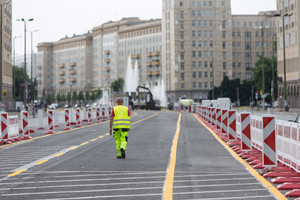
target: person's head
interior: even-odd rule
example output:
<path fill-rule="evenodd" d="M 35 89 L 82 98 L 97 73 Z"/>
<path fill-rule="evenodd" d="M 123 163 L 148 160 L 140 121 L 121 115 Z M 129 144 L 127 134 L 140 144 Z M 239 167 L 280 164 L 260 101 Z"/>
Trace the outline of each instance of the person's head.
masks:
<path fill-rule="evenodd" d="M 117 102 L 118 105 L 123 105 L 123 98 L 119 97 L 116 102 Z"/>

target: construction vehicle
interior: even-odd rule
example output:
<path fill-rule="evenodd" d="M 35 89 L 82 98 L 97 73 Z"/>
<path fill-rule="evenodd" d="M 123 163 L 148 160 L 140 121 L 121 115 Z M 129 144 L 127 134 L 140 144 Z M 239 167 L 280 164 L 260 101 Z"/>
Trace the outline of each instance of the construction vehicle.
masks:
<path fill-rule="evenodd" d="M 154 101 L 153 96 L 149 88 L 141 86 L 138 86 L 136 89 L 136 90 L 139 94 L 139 90 L 142 89 L 147 90 L 148 94 L 149 94 L 149 98 L 146 98 L 150 100 L 149 101 L 145 100 L 145 104 L 144 105 L 140 104 L 136 104 L 135 106 L 136 108 L 140 107 L 140 109 L 153 110 L 161 110 L 160 101 L 161 100 L 155 100 Z"/>

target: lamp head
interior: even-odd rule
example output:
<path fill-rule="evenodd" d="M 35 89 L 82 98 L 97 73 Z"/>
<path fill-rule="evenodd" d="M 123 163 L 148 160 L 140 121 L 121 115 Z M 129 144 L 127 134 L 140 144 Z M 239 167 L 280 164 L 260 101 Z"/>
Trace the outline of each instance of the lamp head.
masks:
<path fill-rule="evenodd" d="M 33 21 L 35 19 L 32 18 L 27 21 Z"/>
<path fill-rule="evenodd" d="M 24 21 L 25 21 L 23 17 L 21 20 Z"/>

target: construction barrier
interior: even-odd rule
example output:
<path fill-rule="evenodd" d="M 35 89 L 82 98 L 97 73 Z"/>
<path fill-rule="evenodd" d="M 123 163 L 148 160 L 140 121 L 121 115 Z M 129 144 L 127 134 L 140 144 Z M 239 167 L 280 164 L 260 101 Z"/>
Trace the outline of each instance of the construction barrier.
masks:
<path fill-rule="evenodd" d="M 109 117 L 110 115 L 111 117 L 112 110 L 112 106 L 108 106 L 108 119 Z"/>
<path fill-rule="evenodd" d="M 130 104 L 129 108 L 129 112 L 131 116 L 132 110 L 132 106 Z M 109 114 L 109 116 L 110 116 L 110 115 Z"/>
<path fill-rule="evenodd" d="M 221 130 L 221 120 L 222 122 L 221 117 L 222 119 L 221 111 L 223 111 L 219 108 L 217 108 L 216 111 L 216 120 L 217 130 Z"/>
<path fill-rule="evenodd" d="M 48 127 L 48 131 L 45 133 L 49 134 L 53 134 L 56 132 L 54 132 L 53 117 L 53 112 L 52 110 L 48 110 L 47 115 Z"/>
<path fill-rule="evenodd" d="M 207 108 L 208 112 L 208 121 L 211 125 L 212 122 L 211 115 L 211 108 L 209 107 Z"/>
<path fill-rule="evenodd" d="M 82 125 L 81 126 L 80 113 L 80 108 L 76 108 L 76 126 L 74 127 L 81 127 Z"/>
<path fill-rule="evenodd" d="M 58 109 L 55 109 L 54 112 L 54 127 L 60 127 L 59 122 Z"/>
<path fill-rule="evenodd" d="M 102 120 L 107 120 L 108 118 L 108 108 L 106 106 L 102 106 L 102 110 L 101 108 L 102 112 Z"/>
<path fill-rule="evenodd" d="M 43 111 L 42 110 L 38 110 L 38 117 L 39 125 L 38 130 L 44 129 L 43 120 Z"/>
<path fill-rule="evenodd" d="M 82 122 L 88 122 L 86 109 L 87 108 L 83 107 L 83 118 Z"/>
<path fill-rule="evenodd" d="M 64 130 L 71 130 L 70 123 L 70 111 L 67 109 L 64 110 L 65 120 L 65 126 Z"/>
<path fill-rule="evenodd" d="M 96 123 L 101 123 L 101 111 L 100 107 L 97 107 L 96 110 Z"/>
<path fill-rule="evenodd" d="M 1 144 L 11 143 L 11 141 L 9 141 L 8 132 L 8 114 L 6 112 L 2 112 L 0 113 L 1 117 L 0 116 L 1 120 Z"/>
<path fill-rule="evenodd" d="M 29 116 L 28 111 L 21 111 L 21 122 L 23 137 L 20 139 L 31 139 L 30 135 L 29 126 Z"/>
<path fill-rule="evenodd" d="M 277 165 L 276 145 L 276 138 L 275 125 L 276 123 L 275 116 L 273 116 L 267 115 L 262 117 L 263 123 L 263 158 L 262 156 L 263 166 L 265 167 L 269 167 L 269 168 L 278 166 Z"/>
<path fill-rule="evenodd" d="M 236 122 L 236 111 L 230 111 L 232 110 L 228 111 L 228 138 L 229 141 L 235 141 L 237 139 L 237 135 L 236 130 L 237 129 Z"/>
<path fill-rule="evenodd" d="M 251 151 L 252 149 L 251 129 L 250 124 L 251 118 L 250 113 L 241 113 L 241 146 L 242 147 L 241 150 L 244 151 Z"/>
<path fill-rule="evenodd" d="M 75 117 L 74 113 L 74 109 L 72 108 L 70 108 L 70 125 L 76 125 L 76 121 L 74 119 L 74 115 Z"/>
<path fill-rule="evenodd" d="M 224 110 L 226 109 L 222 110 L 222 118 L 221 133 L 223 134 L 227 134 L 228 132 L 228 110 Z"/>
<path fill-rule="evenodd" d="M 93 124 L 92 113 L 92 109 L 90 108 L 88 108 L 88 125 L 89 125 Z"/>
<path fill-rule="evenodd" d="M 215 126 L 216 126 L 216 108 L 211 108 L 211 115 L 212 125 Z"/>

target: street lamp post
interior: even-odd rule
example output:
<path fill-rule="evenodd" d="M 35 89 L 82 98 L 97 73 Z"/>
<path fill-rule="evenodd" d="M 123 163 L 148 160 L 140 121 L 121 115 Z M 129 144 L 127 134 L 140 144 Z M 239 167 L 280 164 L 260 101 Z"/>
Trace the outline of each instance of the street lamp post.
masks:
<path fill-rule="evenodd" d="M 0 99 L 1 103 L 3 101 L 3 97 L 2 82 L 2 74 L 3 76 L 2 69 L 2 64 L 3 60 L 2 55 L 2 47 L 3 43 L 2 36 L 3 38 L 2 27 L 2 9 L 3 5 L 5 5 L 11 3 L 11 1 L 8 1 L 3 4 L 0 4 L 0 11 L 1 9 L 0 14 L 0 36 L 1 34 L 0 41 Z"/>
<path fill-rule="evenodd" d="M 27 79 L 26 64 L 26 22 L 33 21 L 33 18 L 32 18 L 28 20 L 24 20 L 23 18 L 21 19 L 17 19 L 17 21 L 23 21 L 24 23 L 24 104 L 26 108 L 27 98 L 27 92 L 26 94 L 27 86 Z"/>
<path fill-rule="evenodd" d="M 14 81 L 13 85 L 14 95 L 14 100 L 15 98 L 15 92 L 16 94 L 15 90 L 16 92 L 15 84 L 16 86 L 15 77 L 15 66 L 16 68 L 15 63 L 15 56 L 16 58 L 15 53 L 15 39 L 17 38 L 21 38 L 21 36 L 15 36 L 13 39 L 14 53 L 14 62 L 13 66 L 14 64 L 13 69 L 13 81 Z"/>
<path fill-rule="evenodd" d="M 33 79 L 33 34 L 34 32 L 38 32 L 40 30 L 37 30 L 33 31 L 26 31 L 31 33 L 31 100 L 33 103 L 34 99 L 34 94 Z"/>

